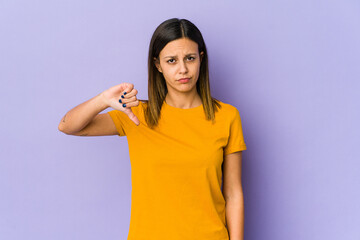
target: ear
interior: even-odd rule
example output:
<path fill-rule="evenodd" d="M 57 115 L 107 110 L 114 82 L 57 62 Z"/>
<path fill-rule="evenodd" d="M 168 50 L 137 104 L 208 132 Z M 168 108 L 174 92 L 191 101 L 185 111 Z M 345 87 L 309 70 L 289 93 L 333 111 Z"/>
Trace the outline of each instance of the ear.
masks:
<path fill-rule="evenodd" d="M 200 60 L 201 62 L 204 56 L 204 52 L 202 50 L 200 53 Z"/>
<path fill-rule="evenodd" d="M 155 57 L 154 58 L 154 63 L 159 72 L 162 72 L 158 59 Z"/>

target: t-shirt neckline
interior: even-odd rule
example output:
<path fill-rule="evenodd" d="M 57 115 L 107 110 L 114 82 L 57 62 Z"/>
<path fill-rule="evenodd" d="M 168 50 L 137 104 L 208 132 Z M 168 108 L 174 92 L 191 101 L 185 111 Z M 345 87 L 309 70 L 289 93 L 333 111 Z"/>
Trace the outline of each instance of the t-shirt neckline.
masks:
<path fill-rule="evenodd" d="M 167 109 L 171 111 L 187 114 L 185 113 L 194 113 L 198 112 L 203 109 L 203 105 L 202 103 L 198 106 L 197 107 L 189 108 L 186 109 L 174 107 L 166 103 L 165 98 L 163 101 L 163 106 Z"/>

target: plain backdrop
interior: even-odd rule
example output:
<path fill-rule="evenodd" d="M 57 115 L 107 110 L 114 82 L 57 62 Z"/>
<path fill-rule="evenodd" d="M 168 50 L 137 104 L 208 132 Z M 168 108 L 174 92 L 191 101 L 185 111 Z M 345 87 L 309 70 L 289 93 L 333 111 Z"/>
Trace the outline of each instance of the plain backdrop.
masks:
<path fill-rule="evenodd" d="M 87 1 L 12 0 L 0 2 L 0 103 L 1 107 L 0 132 L 0 239 L 13 240 L 31 239 L 42 240 L 122 240 L 127 238 L 130 216 L 131 170 L 126 137 L 111 136 L 93 137 L 70 136 L 58 131 L 58 124 L 67 111 L 114 85 L 124 82 L 132 82 L 138 91 L 138 98 L 147 100 L 147 60 L 149 43 L 154 30 L 162 22 L 172 17 L 185 18 L 193 22 L 202 32 L 208 51 L 212 96 L 237 107 L 241 116 L 245 141 L 248 149 L 243 152 L 242 177 L 245 205 L 245 240 L 356 240 L 360 239 L 360 172 L 359 135 L 360 51 L 360 4 L 358 0 L 230 1 Z"/>

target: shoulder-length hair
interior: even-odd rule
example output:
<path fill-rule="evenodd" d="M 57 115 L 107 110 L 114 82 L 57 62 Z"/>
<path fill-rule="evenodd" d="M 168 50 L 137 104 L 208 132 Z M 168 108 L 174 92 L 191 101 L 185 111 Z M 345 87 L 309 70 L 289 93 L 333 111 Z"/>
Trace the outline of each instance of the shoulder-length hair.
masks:
<path fill-rule="evenodd" d="M 148 100 L 139 100 L 147 103 L 144 112 L 145 119 L 149 127 L 152 128 L 157 125 L 161 115 L 160 114 L 162 105 L 168 91 L 166 83 L 162 73 L 160 73 L 156 67 L 154 57 L 158 60 L 161 50 L 171 41 L 183 38 L 187 38 L 197 43 L 199 53 L 203 51 L 203 55 L 200 67 L 199 77 L 196 86 L 197 91 L 202 101 L 204 112 L 207 120 L 211 120 L 214 124 L 216 108 L 221 106 L 217 99 L 211 97 L 208 66 L 208 57 L 205 43 L 201 33 L 197 27 L 188 20 L 184 19 L 172 18 L 163 22 L 157 27 L 152 36 L 149 47 L 148 60 Z"/>

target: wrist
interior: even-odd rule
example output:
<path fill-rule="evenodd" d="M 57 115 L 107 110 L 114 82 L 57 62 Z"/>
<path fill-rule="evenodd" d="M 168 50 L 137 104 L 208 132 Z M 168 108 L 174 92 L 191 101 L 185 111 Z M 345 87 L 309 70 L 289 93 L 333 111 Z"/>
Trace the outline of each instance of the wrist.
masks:
<path fill-rule="evenodd" d="M 96 104 L 101 110 L 102 111 L 109 107 L 109 105 L 106 100 L 103 94 L 103 92 L 102 92 L 95 97 Z"/>

